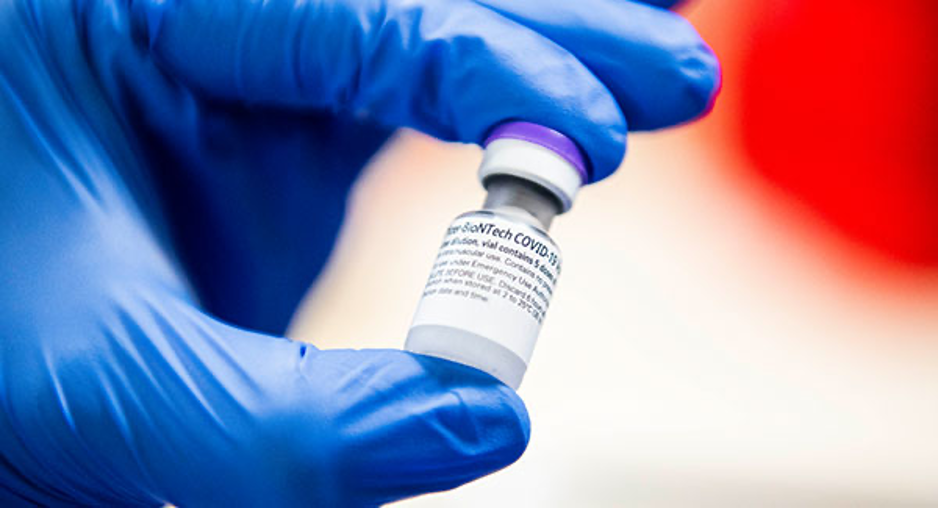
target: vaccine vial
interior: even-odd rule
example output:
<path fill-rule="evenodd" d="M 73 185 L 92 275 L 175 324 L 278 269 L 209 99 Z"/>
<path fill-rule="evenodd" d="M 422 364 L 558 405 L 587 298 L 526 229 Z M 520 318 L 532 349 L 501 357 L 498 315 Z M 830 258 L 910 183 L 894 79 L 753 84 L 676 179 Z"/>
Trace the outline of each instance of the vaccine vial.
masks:
<path fill-rule="evenodd" d="M 547 232 L 554 217 L 569 210 L 579 189 L 588 180 L 585 160 L 573 141 L 553 129 L 527 122 L 511 122 L 497 127 L 486 141 L 478 177 L 488 193 L 482 209 L 459 215 L 447 230 L 410 327 L 405 347 L 410 351 L 458 362 L 487 372 L 514 389 L 518 389 L 528 365 L 562 267 L 560 251 Z"/>

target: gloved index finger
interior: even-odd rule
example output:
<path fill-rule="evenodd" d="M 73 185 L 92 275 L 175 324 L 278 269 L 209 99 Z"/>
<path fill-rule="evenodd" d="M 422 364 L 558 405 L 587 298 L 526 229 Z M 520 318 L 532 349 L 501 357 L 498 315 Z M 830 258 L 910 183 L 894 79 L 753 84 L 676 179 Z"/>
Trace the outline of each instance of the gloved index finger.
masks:
<path fill-rule="evenodd" d="M 610 91 L 569 51 L 532 30 L 478 4 L 465 0 L 447 2 L 375 0 L 298 3 L 291 0 L 246 1 L 181 0 L 173 2 L 146 0 L 132 7 L 145 12 L 138 26 L 148 30 L 149 43 L 160 64 L 180 82 L 216 98 L 297 108 L 323 108 L 352 111 L 386 125 L 412 127 L 441 139 L 480 143 L 494 126 L 513 119 L 538 123 L 567 134 L 581 145 L 590 160 L 595 178 L 611 174 L 620 164 L 625 148 L 626 123 Z"/>
<path fill-rule="evenodd" d="M 670 126 L 693 119 L 709 109 L 719 89 L 720 71 L 717 58 L 689 23 L 678 15 L 660 8 L 627 0 L 541 0 L 537 2 L 522 0 L 475 0 L 491 9 L 546 36 L 572 53 L 592 71 L 611 90 L 624 114 L 631 130 L 646 130 Z"/>

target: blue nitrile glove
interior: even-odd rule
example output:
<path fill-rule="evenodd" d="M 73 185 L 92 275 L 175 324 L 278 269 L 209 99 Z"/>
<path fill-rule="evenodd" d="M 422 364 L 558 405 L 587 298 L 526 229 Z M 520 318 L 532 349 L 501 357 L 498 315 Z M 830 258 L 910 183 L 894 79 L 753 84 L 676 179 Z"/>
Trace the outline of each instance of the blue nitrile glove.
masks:
<path fill-rule="evenodd" d="M 479 142 L 494 125 L 513 118 L 541 123 L 574 137 L 590 157 L 594 181 L 611 174 L 623 155 L 626 127 L 650 129 L 687 121 L 708 108 L 718 84 L 717 61 L 688 24 L 665 10 L 621 0 L 532 0 L 528 1 L 354 0 L 11 0 L 0 7 L 0 504 L 289 505 L 371 505 L 459 485 L 513 462 L 525 449 L 530 423 L 516 393 L 485 374 L 456 364 L 397 351 L 325 351 L 278 337 L 302 294 L 326 260 L 343 215 L 347 193 L 358 172 L 395 126 L 409 126 L 446 140 Z"/>

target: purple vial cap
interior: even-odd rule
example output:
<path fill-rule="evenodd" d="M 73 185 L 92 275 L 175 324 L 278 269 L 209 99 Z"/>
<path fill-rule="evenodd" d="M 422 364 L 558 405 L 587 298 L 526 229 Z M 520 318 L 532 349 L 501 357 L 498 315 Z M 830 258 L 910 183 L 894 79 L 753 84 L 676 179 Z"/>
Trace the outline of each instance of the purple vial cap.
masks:
<path fill-rule="evenodd" d="M 585 184 L 589 181 L 589 177 L 585 160 L 580 149 L 571 139 L 556 130 L 530 122 L 515 121 L 502 124 L 493 130 L 483 144 L 484 148 L 497 139 L 515 139 L 525 141 L 539 145 L 552 151 L 570 163 L 577 171 L 581 178 L 581 181 Z"/>

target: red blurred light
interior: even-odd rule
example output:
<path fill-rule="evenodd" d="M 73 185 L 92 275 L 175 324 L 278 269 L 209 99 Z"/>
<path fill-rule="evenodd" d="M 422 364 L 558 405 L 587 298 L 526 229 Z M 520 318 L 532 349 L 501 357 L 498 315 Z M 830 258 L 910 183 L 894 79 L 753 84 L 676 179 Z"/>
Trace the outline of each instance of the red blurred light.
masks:
<path fill-rule="evenodd" d="M 885 2 L 872 0 L 834 1 L 802 0 L 767 4 L 747 57 L 742 91 L 743 107 L 741 118 L 746 147 L 756 166 L 778 185 L 794 193 L 849 236 L 902 262 L 935 267 L 937 262 L 937 106 L 936 2 L 918 1 Z"/>

